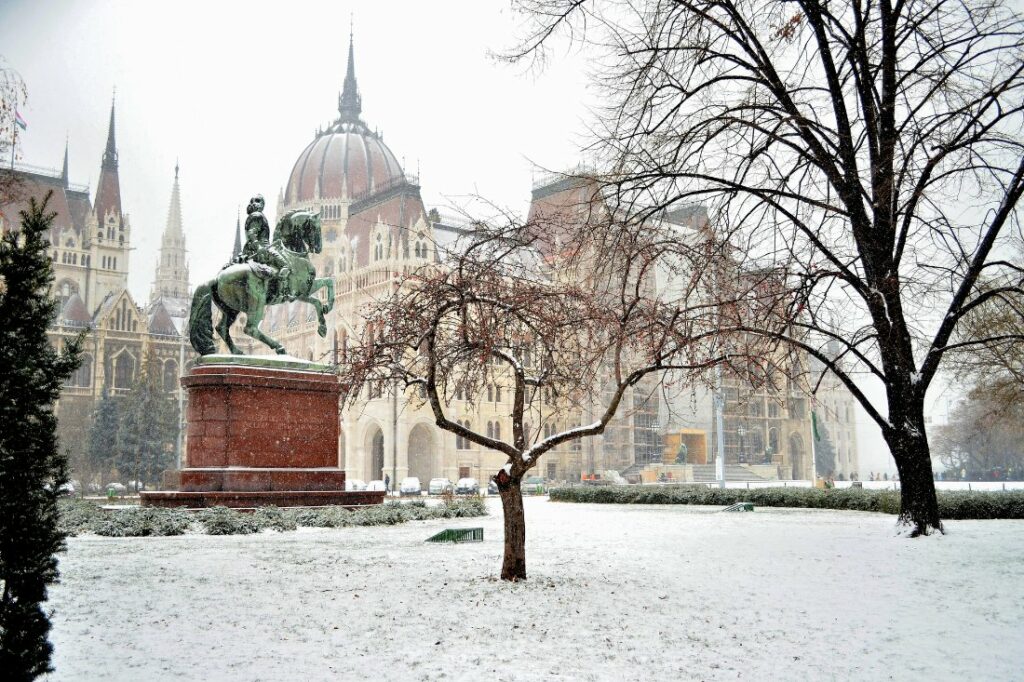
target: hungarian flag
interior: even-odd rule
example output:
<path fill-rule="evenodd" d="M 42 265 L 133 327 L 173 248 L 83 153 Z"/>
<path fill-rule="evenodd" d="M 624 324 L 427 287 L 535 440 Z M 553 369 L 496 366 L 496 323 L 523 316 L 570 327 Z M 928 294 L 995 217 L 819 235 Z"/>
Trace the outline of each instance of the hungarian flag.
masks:
<path fill-rule="evenodd" d="M 15 123 L 23 130 L 27 129 L 27 124 L 19 112 L 15 109 Z"/>

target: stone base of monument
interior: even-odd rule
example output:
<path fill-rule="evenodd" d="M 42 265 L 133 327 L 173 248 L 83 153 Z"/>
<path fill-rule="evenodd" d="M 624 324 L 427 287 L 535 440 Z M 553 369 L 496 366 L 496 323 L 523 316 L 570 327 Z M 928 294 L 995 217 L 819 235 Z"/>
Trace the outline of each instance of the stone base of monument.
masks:
<path fill-rule="evenodd" d="M 350 507 L 381 503 L 385 492 L 345 492 L 345 472 L 337 466 L 340 385 L 338 376 L 324 366 L 284 356 L 203 356 L 181 381 L 188 393 L 187 466 L 181 470 L 178 490 L 140 493 L 143 506 L 203 507 L 220 506 L 232 507 L 341 505 Z"/>

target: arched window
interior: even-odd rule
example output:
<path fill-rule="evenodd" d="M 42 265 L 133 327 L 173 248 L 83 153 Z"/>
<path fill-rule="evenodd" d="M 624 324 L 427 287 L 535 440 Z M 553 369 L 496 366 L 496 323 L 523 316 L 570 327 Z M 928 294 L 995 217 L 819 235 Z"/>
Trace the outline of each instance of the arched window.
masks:
<path fill-rule="evenodd" d="M 377 261 L 382 260 L 384 256 L 384 249 L 383 238 L 381 234 L 378 234 L 376 240 L 374 248 L 374 260 Z"/>
<path fill-rule="evenodd" d="M 119 354 L 114 360 L 114 387 L 120 389 L 126 389 L 130 388 L 134 377 L 134 358 L 126 351 Z"/>
<path fill-rule="evenodd" d="M 81 363 L 78 368 L 68 381 L 69 386 L 87 387 L 91 385 L 92 357 L 88 354 L 81 355 Z"/>
<path fill-rule="evenodd" d="M 464 450 L 469 449 L 470 445 L 469 440 L 461 436 L 456 436 L 456 449 Z M 459 424 L 469 431 L 471 427 L 468 419 L 464 421 L 458 421 Z"/>
<path fill-rule="evenodd" d="M 487 401 L 489 402 L 493 402 L 493 386 L 488 384 L 487 389 Z"/>
<path fill-rule="evenodd" d="M 163 372 L 163 386 L 165 391 L 173 391 L 177 389 L 178 385 L 178 365 L 176 361 L 171 358 L 164 363 Z"/>
<path fill-rule="evenodd" d="M 486 428 L 486 434 L 488 438 L 494 438 L 494 426 L 493 422 L 489 421 L 488 420 Z"/>
<path fill-rule="evenodd" d="M 494 439 L 501 440 L 501 434 L 500 421 L 494 421 Z"/>
<path fill-rule="evenodd" d="M 501 385 L 495 385 L 495 391 L 494 402 L 500 403 L 502 400 L 502 390 Z"/>

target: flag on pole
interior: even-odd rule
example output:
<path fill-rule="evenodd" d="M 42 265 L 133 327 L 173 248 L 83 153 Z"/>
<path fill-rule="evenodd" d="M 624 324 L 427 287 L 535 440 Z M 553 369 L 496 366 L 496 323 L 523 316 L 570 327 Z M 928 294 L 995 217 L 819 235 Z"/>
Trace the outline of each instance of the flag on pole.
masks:
<path fill-rule="evenodd" d="M 16 109 L 15 112 L 15 124 L 23 130 L 27 129 L 27 123 L 21 115 Z"/>

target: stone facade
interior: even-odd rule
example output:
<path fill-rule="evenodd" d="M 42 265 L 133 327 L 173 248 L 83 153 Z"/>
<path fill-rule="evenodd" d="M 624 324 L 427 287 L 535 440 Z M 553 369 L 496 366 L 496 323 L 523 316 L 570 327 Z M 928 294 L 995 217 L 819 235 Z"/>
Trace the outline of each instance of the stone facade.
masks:
<path fill-rule="evenodd" d="M 159 269 L 150 305 L 139 304 L 127 289 L 132 243 L 132 224 L 122 207 L 115 130 L 115 111 L 112 104 L 107 140 L 93 202 L 88 187 L 69 182 L 67 147 L 62 172 L 20 165 L 15 169 L 19 182 L 16 202 L 0 207 L 0 229 L 15 228 L 18 215 L 32 196 L 39 200 L 52 191 L 49 208 L 57 213 L 49 236 L 54 272 L 54 290 L 61 308 L 49 332 L 50 341 L 57 348 L 86 331 L 81 367 L 65 385 L 55 409 L 62 445 L 74 451 L 84 445 L 94 409 L 105 385 L 112 396 L 127 394 L 147 354 L 160 364 L 163 387 L 169 392 L 178 392 L 182 365 L 195 357 L 181 333 L 186 316 L 189 290 L 176 167 L 169 217 L 159 262 L 173 264 Z"/>

